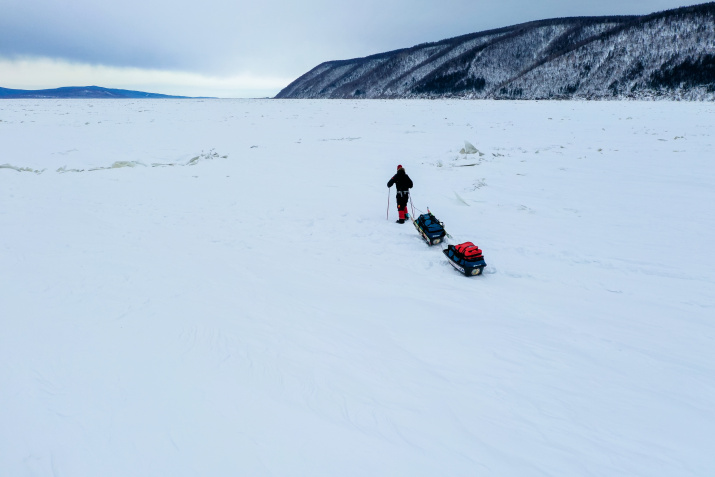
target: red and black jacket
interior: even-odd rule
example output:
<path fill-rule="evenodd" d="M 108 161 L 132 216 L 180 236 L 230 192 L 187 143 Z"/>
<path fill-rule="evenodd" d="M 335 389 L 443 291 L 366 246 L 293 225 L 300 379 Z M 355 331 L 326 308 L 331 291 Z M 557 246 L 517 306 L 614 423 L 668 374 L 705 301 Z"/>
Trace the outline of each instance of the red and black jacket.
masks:
<path fill-rule="evenodd" d="M 397 172 L 388 182 L 386 186 L 391 187 L 394 183 L 398 192 L 401 191 L 407 191 L 413 187 L 413 183 L 409 176 L 406 173 L 404 168 L 400 168 Z"/>

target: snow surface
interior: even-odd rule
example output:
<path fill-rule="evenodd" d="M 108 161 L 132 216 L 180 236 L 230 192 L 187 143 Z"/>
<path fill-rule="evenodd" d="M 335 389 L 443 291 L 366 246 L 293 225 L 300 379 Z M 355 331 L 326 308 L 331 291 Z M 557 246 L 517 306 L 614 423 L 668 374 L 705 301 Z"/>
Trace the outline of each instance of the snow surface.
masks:
<path fill-rule="evenodd" d="M 2 476 L 665 476 L 715 476 L 715 186 L 714 103 L 229 100 L 9 100 L 0 102 L 0 470 Z M 414 181 L 413 212 L 432 210 L 457 242 L 471 240 L 483 249 L 488 266 L 484 276 L 465 278 L 448 265 L 439 247 L 426 247 L 411 225 L 396 225 L 395 198 L 385 185 L 399 162 Z M 459 154 L 468 140 L 479 152 Z"/>

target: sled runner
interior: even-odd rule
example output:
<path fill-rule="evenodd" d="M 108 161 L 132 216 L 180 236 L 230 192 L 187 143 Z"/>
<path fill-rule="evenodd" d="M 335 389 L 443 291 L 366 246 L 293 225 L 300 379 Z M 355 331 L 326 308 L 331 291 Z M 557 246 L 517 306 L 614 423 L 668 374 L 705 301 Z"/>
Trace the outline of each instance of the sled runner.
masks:
<path fill-rule="evenodd" d="M 482 250 L 471 242 L 467 242 L 456 245 L 449 245 L 443 252 L 452 266 L 457 270 L 466 276 L 473 276 L 480 275 L 486 266 L 483 255 Z"/>
<path fill-rule="evenodd" d="M 428 211 L 428 213 L 422 214 L 415 219 L 413 219 L 413 224 L 425 242 L 430 246 L 442 242 L 445 236 L 447 235 L 442 223 Z"/>

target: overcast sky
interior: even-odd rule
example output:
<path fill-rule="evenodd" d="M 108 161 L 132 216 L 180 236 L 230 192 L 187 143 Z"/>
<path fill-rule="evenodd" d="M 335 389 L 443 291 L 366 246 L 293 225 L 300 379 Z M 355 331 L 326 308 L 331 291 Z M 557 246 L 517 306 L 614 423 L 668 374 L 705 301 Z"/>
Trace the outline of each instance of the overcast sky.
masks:
<path fill-rule="evenodd" d="M 249 97 L 273 96 L 294 79 L 324 61 L 353 58 L 523 22 L 556 17 L 643 14 L 705 2 L 676 0 L 367 0 L 353 2 L 318 0 L 18 0 L 0 0 L 0 87 L 30 89 L 93 85 L 192 96 Z"/>

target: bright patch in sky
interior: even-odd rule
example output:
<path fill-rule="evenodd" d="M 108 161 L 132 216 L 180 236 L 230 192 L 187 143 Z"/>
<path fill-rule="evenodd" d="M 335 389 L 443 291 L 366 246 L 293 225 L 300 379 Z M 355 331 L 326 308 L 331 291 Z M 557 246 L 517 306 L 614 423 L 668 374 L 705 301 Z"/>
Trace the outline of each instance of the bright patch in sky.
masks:
<path fill-rule="evenodd" d="M 47 89 L 68 86 L 110 85 L 115 88 L 144 91 L 155 93 L 174 95 L 244 98 L 273 96 L 292 81 L 292 78 L 269 77 L 245 74 L 226 77 L 208 76 L 194 73 L 125 67 L 116 67 L 70 62 L 48 58 L 27 58 L 12 60 L 0 59 L 0 69 L 2 76 L 0 87 L 19 89 Z"/>

